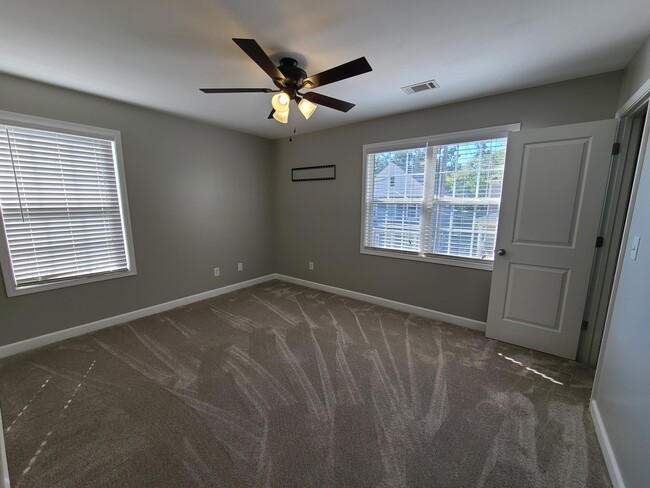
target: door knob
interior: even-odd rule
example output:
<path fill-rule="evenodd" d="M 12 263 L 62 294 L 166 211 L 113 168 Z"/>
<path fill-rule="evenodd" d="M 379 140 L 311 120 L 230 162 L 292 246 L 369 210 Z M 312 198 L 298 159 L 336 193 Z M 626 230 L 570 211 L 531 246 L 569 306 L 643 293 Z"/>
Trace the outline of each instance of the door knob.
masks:
<path fill-rule="evenodd" d="M 497 254 L 500 256 L 502 256 L 506 254 L 506 250 L 502 248 L 500 249 L 498 249 Z"/>

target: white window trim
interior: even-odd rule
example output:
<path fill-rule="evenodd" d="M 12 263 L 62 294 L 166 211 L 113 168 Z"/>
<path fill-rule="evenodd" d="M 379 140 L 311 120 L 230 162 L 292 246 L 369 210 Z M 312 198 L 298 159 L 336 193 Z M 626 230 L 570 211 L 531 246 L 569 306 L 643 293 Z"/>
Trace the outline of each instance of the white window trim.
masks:
<path fill-rule="evenodd" d="M 478 259 L 420 253 L 409 251 L 391 250 L 365 247 L 365 239 L 367 208 L 366 202 L 367 180 L 367 162 L 369 154 L 407 149 L 418 147 L 428 144 L 432 146 L 466 142 L 488 138 L 507 137 L 509 132 L 515 132 L 521 129 L 521 123 L 513 123 L 504 125 L 408 139 L 397 140 L 363 145 L 361 209 L 361 232 L 360 253 L 370 255 L 410 260 L 462 267 L 486 270 L 492 271 L 494 261 L 486 261 Z"/>
<path fill-rule="evenodd" d="M 135 275 L 137 274 L 125 177 L 121 139 L 121 135 L 119 131 L 45 118 L 3 111 L 0 111 L 0 125 L 15 125 L 28 128 L 57 131 L 77 135 L 91 137 L 100 137 L 114 142 L 115 148 L 117 185 L 126 246 L 127 270 L 107 273 L 40 284 L 22 286 L 17 289 L 13 276 L 13 272 L 4 225 L 0 225 L 0 261 L 7 297 L 13 297 L 43 291 L 55 289 Z"/>

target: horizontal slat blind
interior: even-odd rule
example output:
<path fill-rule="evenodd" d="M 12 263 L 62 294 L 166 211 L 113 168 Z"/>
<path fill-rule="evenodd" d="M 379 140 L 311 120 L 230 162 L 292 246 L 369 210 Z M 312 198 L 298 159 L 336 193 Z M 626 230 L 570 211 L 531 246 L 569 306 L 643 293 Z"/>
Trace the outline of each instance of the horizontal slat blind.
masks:
<path fill-rule="evenodd" d="M 116 175 L 115 145 L 112 140 L 17 126 L 0 125 L 0 206 L 16 287 L 120 271 L 128 269 L 127 249 Z"/>
<path fill-rule="evenodd" d="M 438 146 L 431 165 L 435 168 L 435 174 L 431 214 L 425 223 L 430 239 L 425 244 L 423 251 L 429 253 L 493 261 L 507 141 L 505 137 Z"/>
<path fill-rule="evenodd" d="M 440 204 L 435 206 L 431 220 L 432 230 L 429 252 L 433 254 L 438 254 L 479 259 L 493 260 L 499 207 L 495 205 L 466 205 Z"/>
<path fill-rule="evenodd" d="M 365 247 L 413 252 L 422 255 L 434 254 L 493 261 L 506 148 L 507 136 L 460 143 L 369 153 L 366 160 L 365 231 Z"/>
<path fill-rule="evenodd" d="M 421 237 L 421 218 L 424 193 L 425 147 L 411 149 L 369 154 L 367 164 L 366 201 L 366 247 L 415 252 L 419 252 Z"/>

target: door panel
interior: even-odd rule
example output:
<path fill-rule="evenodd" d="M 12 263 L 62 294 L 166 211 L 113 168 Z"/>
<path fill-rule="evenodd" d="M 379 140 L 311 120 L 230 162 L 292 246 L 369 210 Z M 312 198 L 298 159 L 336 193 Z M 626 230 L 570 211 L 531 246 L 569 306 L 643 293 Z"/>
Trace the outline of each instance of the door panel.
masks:
<path fill-rule="evenodd" d="M 496 247 L 506 253 L 495 256 L 486 336 L 569 358 L 575 358 L 588 286 L 611 157 L 611 150 L 616 122 L 611 120 L 524 131 L 509 136 Z"/>
<path fill-rule="evenodd" d="M 523 164 L 516 218 L 515 242 L 528 242 L 538 244 L 556 244 L 572 245 L 575 220 L 580 195 L 584 180 L 584 165 L 587 159 L 588 143 L 585 139 L 572 140 L 526 145 L 523 158 Z M 546 218 L 550 214 L 554 218 Z"/>
<path fill-rule="evenodd" d="M 558 329 L 562 310 L 562 300 L 569 272 L 566 270 L 517 264 L 511 264 L 509 269 L 507 303 L 504 316 L 506 319 L 549 329 Z"/>

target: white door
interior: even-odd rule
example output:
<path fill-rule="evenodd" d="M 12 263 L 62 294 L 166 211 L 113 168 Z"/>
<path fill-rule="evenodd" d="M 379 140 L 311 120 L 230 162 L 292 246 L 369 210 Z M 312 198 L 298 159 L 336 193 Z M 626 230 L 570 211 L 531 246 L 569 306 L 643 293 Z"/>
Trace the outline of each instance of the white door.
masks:
<path fill-rule="evenodd" d="M 587 294 L 597 235 L 607 183 L 616 124 L 614 120 L 600 121 L 510 133 L 507 151 L 495 259 L 492 277 L 486 336 L 492 338 L 568 358 L 575 359 Z"/>

